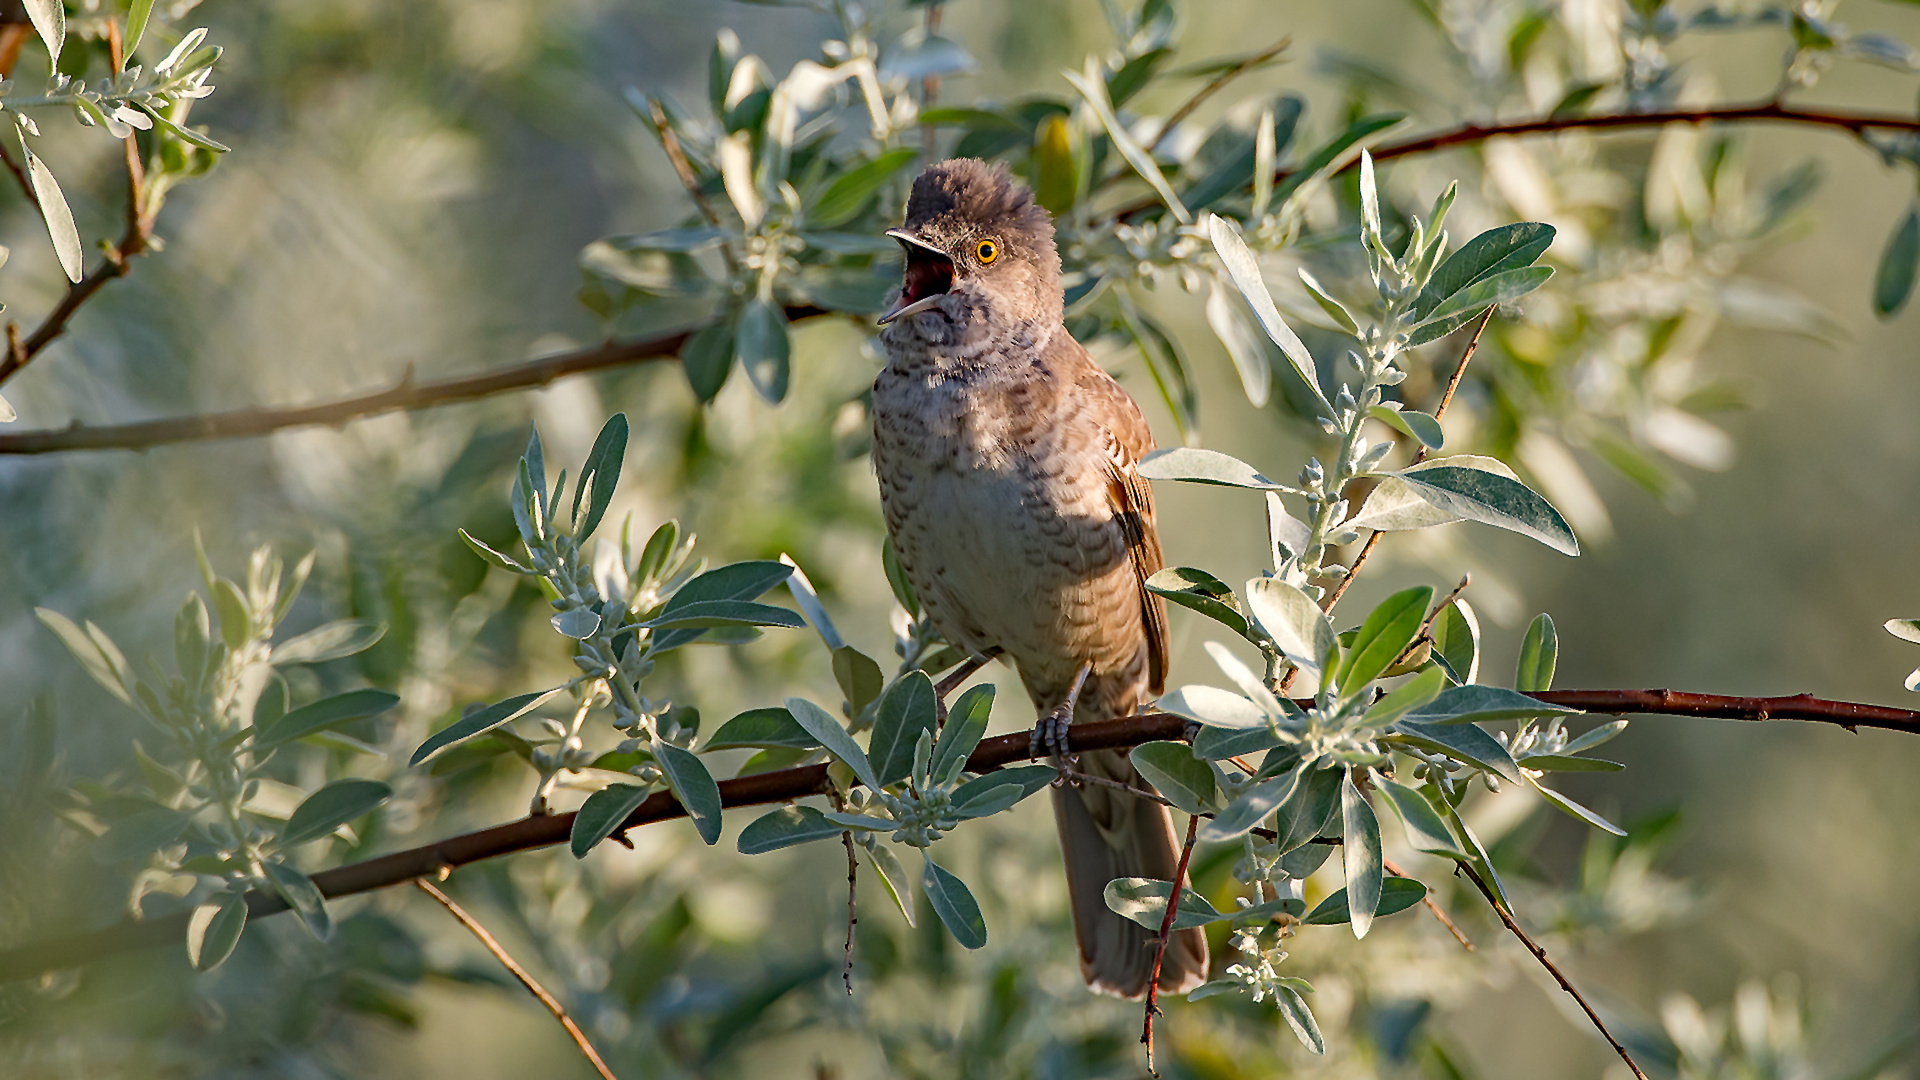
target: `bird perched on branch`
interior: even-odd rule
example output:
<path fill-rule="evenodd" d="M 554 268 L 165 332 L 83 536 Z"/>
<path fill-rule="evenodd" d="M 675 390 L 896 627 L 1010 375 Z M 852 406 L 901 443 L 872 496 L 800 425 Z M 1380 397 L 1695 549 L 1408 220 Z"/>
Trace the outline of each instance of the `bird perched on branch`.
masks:
<path fill-rule="evenodd" d="M 978 657 L 998 651 L 1013 662 L 1039 714 L 1035 745 L 1062 760 L 1067 724 L 1124 717 L 1161 692 L 1168 653 L 1165 604 L 1143 584 L 1162 564 L 1151 492 L 1135 465 L 1155 444 L 1137 405 L 1064 328 L 1061 268 L 1049 214 L 1003 168 L 958 158 L 930 166 L 912 186 L 903 227 L 887 233 L 906 249 L 902 294 L 881 320 L 888 363 L 873 385 L 874 456 L 889 535 L 902 568 L 936 627 L 954 644 Z M 1180 850 L 1166 808 L 1115 788 L 1081 783 L 1052 791 L 1083 974 L 1097 991 L 1133 998 L 1147 992 L 1158 935 L 1106 908 L 1103 890 L 1116 876 L 1173 880 Z M 1158 985 L 1163 992 L 1183 992 L 1204 981 L 1209 963 L 1204 936 L 1196 929 L 1176 932 L 1167 949 Z M 1077 771 L 1150 791 L 1123 753 L 1102 750 L 1079 756 Z"/>

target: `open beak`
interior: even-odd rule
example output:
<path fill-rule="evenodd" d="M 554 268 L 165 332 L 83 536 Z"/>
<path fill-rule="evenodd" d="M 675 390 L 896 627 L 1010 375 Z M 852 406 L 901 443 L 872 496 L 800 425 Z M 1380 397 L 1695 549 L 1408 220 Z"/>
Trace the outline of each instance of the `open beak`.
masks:
<path fill-rule="evenodd" d="M 951 258 L 905 230 L 894 229 L 885 234 L 901 244 L 906 254 L 902 294 L 899 301 L 877 321 L 882 325 L 930 309 L 952 288 L 954 268 Z"/>

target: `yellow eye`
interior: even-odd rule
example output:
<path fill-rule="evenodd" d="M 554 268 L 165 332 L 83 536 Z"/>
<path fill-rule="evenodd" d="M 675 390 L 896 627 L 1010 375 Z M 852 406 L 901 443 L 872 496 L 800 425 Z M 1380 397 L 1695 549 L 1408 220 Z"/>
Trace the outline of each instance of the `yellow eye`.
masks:
<path fill-rule="evenodd" d="M 996 260 L 999 253 L 997 244 L 991 240 L 981 240 L 976 249 L 977 258 L 983 264 L 989 264 Z"/>

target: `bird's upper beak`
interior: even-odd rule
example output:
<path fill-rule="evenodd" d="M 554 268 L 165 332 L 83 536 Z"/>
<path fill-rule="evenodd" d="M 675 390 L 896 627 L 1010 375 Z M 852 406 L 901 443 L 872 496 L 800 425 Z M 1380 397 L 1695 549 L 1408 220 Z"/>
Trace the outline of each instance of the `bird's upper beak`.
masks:
<path fill-rule="evenodd" d="M 901 229 L 893 229 L 885 234 L 901 243 L 906 255 L 903 279 L 903 290 L 899 301 L 877 321 L 883 326 L 897 319 L 927 310 L 935 305 L 952 287 L 954 272 L 952 260 L 944 253 L 913 234 Z"/>

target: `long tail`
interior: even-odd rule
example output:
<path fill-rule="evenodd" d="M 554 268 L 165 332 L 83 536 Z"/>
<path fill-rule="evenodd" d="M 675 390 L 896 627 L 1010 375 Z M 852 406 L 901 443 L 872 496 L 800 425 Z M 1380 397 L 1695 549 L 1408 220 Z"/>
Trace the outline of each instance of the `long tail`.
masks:
<path fill-rule="evenodd" d="M 1152 971 L 1158 934 L 1109 910 L 1104 901 L 1105 886 L 1116 877 L 1139 877 L 1171 881 L 1177 872 L 1180 848 L 1169 812 L 1161 805 L 1103 786 L 1088 785 L 1080 789 L 1054 788 L 1053 804 L 1065 862 L 1071 905 L 1083 976 L 1093 990 L 1130 999 L 1144 996 Z M 1193 989 L 1207 979 L 1209 960 L 1205 935 L 1198 928 L 1173 933 L 1165 954 L 1158 985 L 1162 993 L 1179 993 Z M 1124 756 L 1111 750 L 1081 754 L 1079 770 L 1146 790 L 1147 786 Z"/>

